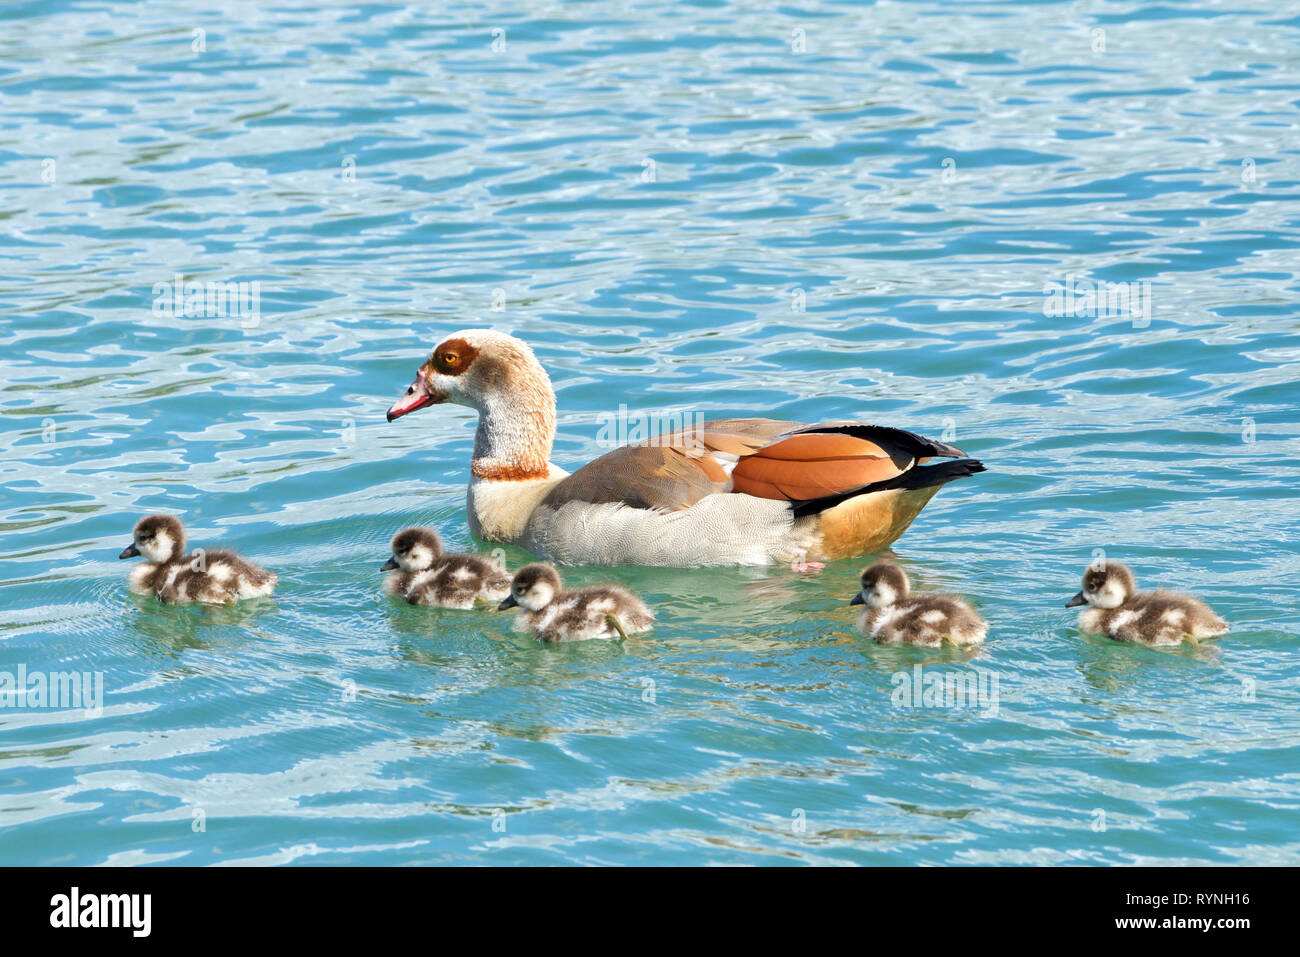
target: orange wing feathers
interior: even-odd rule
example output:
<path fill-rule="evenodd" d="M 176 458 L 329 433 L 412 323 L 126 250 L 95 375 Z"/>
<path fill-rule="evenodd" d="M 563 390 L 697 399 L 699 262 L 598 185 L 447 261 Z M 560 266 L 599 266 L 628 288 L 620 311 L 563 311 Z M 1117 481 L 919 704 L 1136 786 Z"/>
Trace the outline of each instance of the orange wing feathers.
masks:
<path fill-rule="evenodd" d="M 898 476 L 913 464 L 911 459 L 898 464 L 876 443 L 847 434 L 806 432 L 791 436 L 740 460 L 732 472 L 734 491 L 765 498 L 804 500 L 818 498 Z"/>
<path fill-rule="evenodd" d="M 795 434 L 759 450 L 755 453 L 767 458 L 802 461 L 864 457 L 889 458 L 888 453 L 876 443 L 848 434 L 810 431 Z"/>

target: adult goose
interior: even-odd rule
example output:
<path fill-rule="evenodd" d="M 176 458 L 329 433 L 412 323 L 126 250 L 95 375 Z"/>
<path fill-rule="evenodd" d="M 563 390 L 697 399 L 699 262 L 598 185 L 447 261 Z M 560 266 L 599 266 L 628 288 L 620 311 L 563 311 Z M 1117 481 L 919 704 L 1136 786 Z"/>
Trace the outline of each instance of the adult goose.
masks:
<path fill-rule="evenodd" d="M 556 429 L 556 399 L 549 377 L 528 346 L 514 336 L 478 328 L 453 333 L 435 348 L 405 393 L 386 413 L 390 422 L 426 406 L 449 402 L 471 407 L 479 413 L 468 494 L 468 519 L 472 533 L 486 541 L 516 544 L 560 564 L 677 566 L 764 565 L 839 559 L 874 552 L 897 540 L 943 483 L 985 470 L 955 447 L 899 429 L 854 422 L 806 424 L 757 418 L 720 419 L 614 449 L 571 474 L 548 462 Z M 935 456 L 957 459 L 926 466 Z"/>

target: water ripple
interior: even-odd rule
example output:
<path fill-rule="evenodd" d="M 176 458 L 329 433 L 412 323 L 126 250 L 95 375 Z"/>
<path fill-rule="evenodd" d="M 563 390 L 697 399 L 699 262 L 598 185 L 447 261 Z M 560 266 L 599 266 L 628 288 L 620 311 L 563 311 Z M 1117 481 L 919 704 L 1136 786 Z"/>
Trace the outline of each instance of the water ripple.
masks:
<path fill-rule="evenodd" d="M 1293 58 L 1300 22 L 1226 1 L 972 7 L 884 0 L 870 6 L 520 5 L 241 7 L 235 14 L 184 3 L 117 5 L 91 0 L 0 7 L 0 295 L 1 670 L 103 672 L 102 711 L 0 708 L 0 820 L 7 864 L 519 863 L 1300 863 L 1294 830 L 1300 675 L 1292 582 L 1300 568 L 1297 271 L 1300 154 L 1292 142 L 1300 91 Z M 480 323 L 512 330 L 536 346 L 561 396 L 556 461 L 571 468 L 597 454 L 600 416 L 627 409 L 811 419 L 866 418 L 948 437 L 990 464 L 988 474 L 943 492 L 893 550 L 921 586 L 967 593 L 993 624 L 988 646 L 973 655 L 881 648 L 854 635 L 847 603 L 857 562 L 822 570 L 574 570 L 575 583 L 614 578 L 642 591 L 662 620 L 650 640 L 605 647 L 537 648 L 489 611 L 455 615 L 394 605 L 377 592 L 389 536 L 404 523 L 435 523 L 454 547 L 472 547 L 463 516 L 473 416 L 450 408 L 390 427 L 382 413 L 441 334 Z M 1063 604 L 1096 547 L 1126 558 L 1153 584 L 1197 590 L 1235 625 L 1216 647 L 1150 652 L 1079 636 Z M 137 517 L 151 509 L 182 513 L 195 544 L 238 548 L 281 573 L 275 598 L 224 609 L 170 608 L 126 594 L 118 553 Z M 997 709 L 899 707 L 891 696 L 914 670 L 997 677 Z M 1047 291 L 1074 278 L 1149 285 L 1151 314 L 1050 315 Z M 184 281 L 260 284 L 258 313 L 171 315 L 157 303 Z"/>

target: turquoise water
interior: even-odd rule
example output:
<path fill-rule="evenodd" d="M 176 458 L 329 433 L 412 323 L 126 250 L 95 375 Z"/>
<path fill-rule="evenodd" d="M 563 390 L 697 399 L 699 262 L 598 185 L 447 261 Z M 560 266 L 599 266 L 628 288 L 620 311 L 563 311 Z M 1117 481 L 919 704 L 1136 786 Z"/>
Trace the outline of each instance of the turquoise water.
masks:
<path fill-rule="evenodd" d="M 927 4 L 458 4 L 437 6 L 38 2 L 0 5 L 0 480 L 3 484 L 0 672 L 103 672 L 103 710 L 0 708 L 0 864 L 1300 863 L 1300 627 L 1297 623 L 1300 293 L 1300 19 L 1278 5 L 1229 3 Z M 506 615 L 411 609 L 379 594 L 391 533 L 419 521 L 463 548 L 472 415 L 444 406 L 390 424 L 383 415 L 442 334 L 474 325 L 506 329 L 531 342 L 555 379 L 561 412 L 554 462 L 571 469 L 600 453 L 599 422 L 617 411 L 879 421 L 955 441 L 990 470 L 945 488 L 892 550 L 920 587 L 965 593 L 992 623 L 987 646 L 974 654 L 881 648 L 855 634 L 849 601 L 860 560 L 816 570 L 572 569 L 571 583 L 620 582 L 640 591 L 661 617 L 649 641 L 544 647 L 511 633 Z M 230 608 L 167 607 L 128 595 L 118 555 L 136 518 L 156 510 L 183 516 L 194 544 L 234 548 L 281 573 L 275 597 Z M 1234 624 L 1231 635 L 1206 648 L 1152 651 L 1079 635 L 1065 603 L 1096 548 L 1131 564 L 1142 583 L 1194 590 Z M 260 283 L 258 315 L 155 312 L 156 287 L 180 272 L 189 280 Z M 921 666 L 923 676 L 983 676 L 981 706 L 908 707 L 897 695 Z M 1083 280 L 1123 283 L 1150 311 L 1055 310 L 1043 290 Z"/>

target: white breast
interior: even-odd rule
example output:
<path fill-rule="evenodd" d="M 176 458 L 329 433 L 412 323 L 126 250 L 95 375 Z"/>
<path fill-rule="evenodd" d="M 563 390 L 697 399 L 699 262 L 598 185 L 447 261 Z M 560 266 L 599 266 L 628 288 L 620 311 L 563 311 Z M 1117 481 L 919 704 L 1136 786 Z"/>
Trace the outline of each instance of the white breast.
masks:
<path fill-rule="evenodd" d="M 517 481 L 497 481 L 475 480 L 469 485 L 467 496 L 467 509 L 470 528 L 475 535 L 488 541 L 511 543 L 518 542 L 535 509 L 551 488 L 569 474 L 551 464 L 548 478 Z"/>
<path fill-rule="evenodd" d="M 146 586 L 146 581 L 149 575 L 153 573 L 157 566 L 151 563 L 141 563 L 132 568 L 128 575 L 128 587 L 130 591 L 139 594 L 151 594 L 150 590 Z"/>

